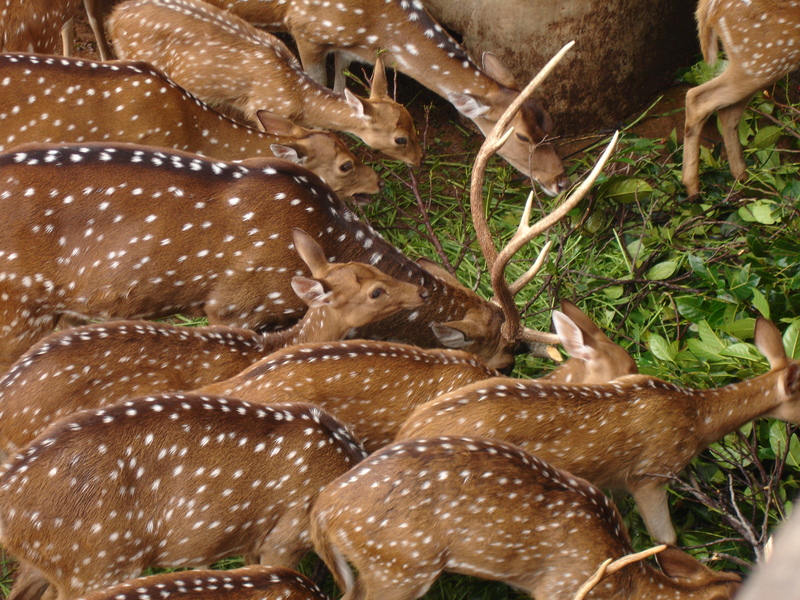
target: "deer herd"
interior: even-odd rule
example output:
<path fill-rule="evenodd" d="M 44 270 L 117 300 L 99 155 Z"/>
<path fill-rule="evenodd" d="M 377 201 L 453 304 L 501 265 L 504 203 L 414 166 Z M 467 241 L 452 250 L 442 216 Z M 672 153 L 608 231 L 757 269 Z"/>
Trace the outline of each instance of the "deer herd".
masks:
<path fill-rule="evenodd" d="M 596 598 L 725 600 L 737 593 L 739 575 L 712 570 L 677 547 L 665 485 L 707 446 L 752 420 L 767 416 L 800 424 L 800 363 L 787 356 L 778 329 L 765 318 L 756 320 L 754 343 L 770 364 L 769 373 L 718 389 L 691 390 L 639 373 L 635 361 L 569 300 L 553 311 L 554 334 L 525 328 L 514 298 L 546 260 L 547 244 L 531 270 L 511 284 L 504 273 L 512 256 L 584 199 L 616 145 L 616 134 L 587 177 L 541 220 L 531 225 L 532 195 L 511 242 L 498 252 L 485 219 L 481 194 L 486 160 L 496 153 L 554 197 L 571 186 L 553 142 L 551 117 L 531 95 L 568 46 L 523 91 L 499 58 L 487 52 L 478 65 L 417 0 L 165 0 L 83 1 L 103 61 L 66 57 L 80 0 L 1 0 L 0 53 L 0 208 L 7 219 L 0 236 L 0 545 L 19 564 L 9 598 L 16 600 L 150 600 L 154 598 L 329 599 L 323 591 L 293 569 L 313 549 L 330 570 L 346 600 L 415 600 L 445 571 L 505 582 L 539 600 Z M 355 216 L 346 203 L 368 203 L 384 184 L 333 132 L 348 132 L 388 157 L 418 168 L 423 156 L 412 116 L 390 94 L 385 66 L 404 73 L 447 100 L 487 136 L 472 170 L 471 213 L 496 296 L 489 302 L 434 262 L 408 258 Z M 800 3 L 792 0 L 700 0 L 696 13 L 704 58 L 713 63 L 720 39 L 730 62 L 721 75 L 687 93 L 683 179 L 688 195 L 699 194 L 698 160 L 700 129 L 716 109 L 734 177 L 746 171 L 737 125 L 752 95 L 800 65 Z M 533 381 L 509 377 L 516 356 L 560 342 L 571 357 L 549 374 Z M 635 555 L 622 517 L 603 489 L 630 492 L 657 547 Z M 347 90 L 344 71 L 353 59 L 374 64 L 368 98 Z M 206 318 L 209 326 L 189 327 L 153 321 L 178 314 Z M 241 555 L 247 567 L 212 571 L 212 562 Z M 150 566 L 200 568 L 141 577 Z M 266 30 L 288 31 L 300 58 L 284 43 Z M 326 54 L 334 54 L 333 88 L 327 88 Z"/>

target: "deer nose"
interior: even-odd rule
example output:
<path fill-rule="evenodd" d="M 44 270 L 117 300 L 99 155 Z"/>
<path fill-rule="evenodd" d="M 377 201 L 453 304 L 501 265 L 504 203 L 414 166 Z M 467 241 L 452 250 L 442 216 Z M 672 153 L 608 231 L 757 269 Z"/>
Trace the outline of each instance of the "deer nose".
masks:
<path fill-rule="evenodd" d="M 565 175 L 559 179 L 556 184 L 557 192 L 561 192 L 569 188 L 571 183 L 569 178 Z"/>

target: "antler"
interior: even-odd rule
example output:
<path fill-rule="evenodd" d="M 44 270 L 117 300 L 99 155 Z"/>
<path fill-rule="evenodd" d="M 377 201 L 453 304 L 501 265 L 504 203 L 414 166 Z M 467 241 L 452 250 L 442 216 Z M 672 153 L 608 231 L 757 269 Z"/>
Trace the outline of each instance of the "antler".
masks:
<path fill-rule="evenodd" d="M 472 216 L 479 243 L 489 269 L 496 302 L 503 310 L 505 318 L 501 333 L 507 341 L 522 340 L 552 344 L 558 343 L 558 338 L 553 334 L 537 331 L 523 327 L 514 297 L 538 272 L 546 259 L 550 245 L 549 241 L 545 244 L 536 260 L 526 273 L 509 286 L 505 280 L 505 269 L 512 256 L 531 240 L 544 232 L 557 223 L 582 200 L 595 181 L 616 146 L 619 134 L 615 133 L 611 141 L 587 178 L 567 196 L 558 208 L 534 224 L 529 225 L 533 194 L 529 194 L 517 231 L 502 251 L 497 252 L 484 215 L 482 191 L 486 166 L 490 157 L 502 147 L 514 130 L 506 129 L 514 115 L 566 53 L 574 45 L 574 40 L 565 45 L 534 78 L 498 120 L 496 126 L 486 138 L 476 157 L 471 178 L 470 201 Z"/>
<path fill-rule="evenodd" d="M 627 555 L 613 562 L 611 558 L 603 562 L 597 570 L 579 589 L 573 600 L 584 600 L 590 591 L 603 579 L 607 576 L 613 574 L 628 565 L 642 560 L 648 557 L 663 551 L 667 546 L 663 544 L 634 554 Z"/>

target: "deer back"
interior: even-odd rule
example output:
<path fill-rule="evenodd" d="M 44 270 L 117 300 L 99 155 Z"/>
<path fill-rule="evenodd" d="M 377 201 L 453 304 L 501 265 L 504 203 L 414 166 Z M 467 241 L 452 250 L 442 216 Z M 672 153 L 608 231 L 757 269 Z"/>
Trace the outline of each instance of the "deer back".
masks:
<path fill-rule="evenodd" d="M 355 340 L 346 342 L 304 344 L 277 351 L 227 380 L 221 380 L 201 388 L 202 393 L 224 394 L 255 402 L 289 401 L 300 398 L 324 408 L 352 427 L 368 451 L 372 452 L 391 442 L 405 419 L 415 407 L 443 393 L 499 374 L 476 356 L 459 350 L 425 349 L 389 342 Z"/>
<path fill-rule="evenodd" d="M 325 131 L 304 129 L 276 116 L 259 112 L 256 116 L 266 132 L 237 123 L 195 98 L 154 67 L 144 62 L 125 61 L 103 62 L 32 55 L 0 55 L 0 122 L 3 126 L 0 151 L 28 142 L 130 142 L 173 148 L 225 160 L 238 160 L 250 157 L 277 155 L 302 165 L 317 174 L 341 197 L 352 197 L 362 202 L 380 189 L 378 175 L 353 155 L 336 135 Z"/>
<path fill-rule="evenodd" d="M 421 153 L 411 117 L 405 109 L 389 97 L 382 77 L 375 77 L 370 98 L 360 98 L 347 91 L 344 95 L 333 92 L 317 84 L 307 76 L 287 47 L 275 37 L 257 29 L 238 17 L 197 0 L 130 0 L 115 9 L 108 22 L 116 53 L 121 57 L 145 60 L 162 69 L 182 86 L 210 104 L 228 104 L 243 111 L 247 118 L 253 120 L 258 109 L 266 109 L 307 127 L 319 127 L 353 133 L 369 145 L 393 158 L 419 166 Z"/>
<path fill-rule="evenodd" d="M 375 451 L 393 440 L 403 422 L 417 406 L 456 389 L 500 375 L 474 355 L 455 350 L 428 350 L 384 342 L 356 340 L 330 344 L 307 344 L 276 352 L 228 380 L 220 380 L 203 388 L 202 392 L 229 395 L 255 402 L 289 401 L 298 397 L 321 406 L 352 426 L 368 451 Z M 628 364 L 635 364 L 626 352 L 606 338 L 595 324 L 572 304 L 565 301 L 562 305 L 575 320 L 555 310 L 554 319 L 559 336 L 569 351 L 575 355 L 542 380 L 584 382 L 607 381 L 629 373 Z M 593 337 L 577 340 L 584 329 L 590 331 Z M 609 346 L 612 350 L 608 354 L 594 344 L 596 339 L 602 347 Z M 615 357 L 624 360 L 614 364 Z"/>
<path fill-rule="evenodd" d="M 0 477 L 0 542 L 27 568 L 36 569 L 55 589 L 59 598 L 71 598 L 136 577 L 148 566 L 181 566 L 209 564 L 227 556 L 243 554 L 264 564 L 293 567 L 311 546 L 308 532 L 310 508 L 319 491 L 335 477 L 347 471 L 365 456 L 363 449 L 346 427 L 317 407 L 305 404 L 259 405 L 214 396 L 174 394 L 141 398 L 101 410 L 80 412 L 52 426 L 9 463 Z"/>
<path fill-rule="evenodd" d="M 613 503 L 596 487 L 514 446 L 496 440 L 444 437 L 403 441 L 384 448 L 329 484 L 319 495 L 311 515 L 311 533 L 316 551 L 331 569 L 346 598 L 392 598 L 398 600 L 413 600 L 423 595 L 441 572 L 448 571 L 502 581 L 540 600 L 572 598 L 579 587 L 605 559 L 630 554 L 630 543 L 621 518 Z M 594 591 L 596 598 L 729 598 L 736 589 L 736 575 L 716 574 L 676 549 L 705 581 L 691 581 L 686 571 L 674 579 L 644 563 L 637 563 L 610 577 Z M 359 575 L 355 581 L 348 563 L 355 567 Z"/>
<path fill-rule="evenodd" d="M 331 600 L 314 583 L 301 574 L 286 568 L 263 566 L 250 566 L 225 571 L 217 570 L 200 570 L 165 573 L 139 578 L 88 594 L 79 600 L 146 600 L 157 597 L 164 599 L 179 600 L 185 598 L 195 600 L 211 600 L 224 597 L 229 600 Z"/>
<path fill-rule="evenodd" d="M 0 358 L 8 364 L 51 329 L 61 314 L 78 314 L 97 318 L 152 318 L 178 312 L 207 315 L 211 323 L 256 329 L 290 325 L 300 317 L 305 307 L 290 288 L 290 277 L 307 269 L 293 250 L 291 228 L 299 227 L 316 238 L 330 261 L 357 261 L 372 264 L 393 277 L 423 286 L 430 293 L 427 304 L 358 330 L 358 337 L 389 337 L 429 347 L 440 345 L 428 324 L 439 321 L 468 323 L 473 333 L 467 349 L 484 357 L 492 365 L 512 365 L 515 346 L 500 337 L 501 311 L 464 286 L 437 278 L 414 264 L 364 224 L 309 171 L 278 159 L 250 159 L 239 165 L 178 152 L 113 144 L 87 144 L 76 146 L 30 146 L 0 156 L 0 172 L 5 182 L 0 187 L 0 204 L 7 214 L 7 223 L 0 233 L 0 290 L 10 295 L 0 314 L 4 345 Z"/>

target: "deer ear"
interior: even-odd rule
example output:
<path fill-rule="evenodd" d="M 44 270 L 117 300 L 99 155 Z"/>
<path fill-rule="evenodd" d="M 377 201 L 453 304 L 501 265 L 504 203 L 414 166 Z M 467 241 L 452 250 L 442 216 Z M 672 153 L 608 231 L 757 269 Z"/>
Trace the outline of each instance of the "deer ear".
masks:
<path fill-rule="evenodd" d="M 266 110 L 257 110 L 256 116 L 266 132 L 276 135 L 295 136 L 300 128 L 289 120 Z"/>
<path fill-rule="evenodd" d="M 433 276 L 448 282 L 458 287 L 462 287 L 462 284 L 449 272 L 441 265 L 433 261 L 426 258 L 418 258 L 415 263 Z"/>
<path fill-rule="evenodd" d="M 444 347 L 456 349 L 463 349 L 473 343 L 474 324 L 468 321 L 452 321 L 443 324 L 434 322 L 431 326 L 432 331 L 437 339 Z"/>
<path fill-rule="evenodd" d="M 306 161 L 306 157 L 301 157 L 296 149 L 290 146 L 281 144 L 271 144 L 270 149 L 274 156 L 278 158 L 284 159 L 299 165 L 303 165 Z"/>
<path fill-rule="evenodd" d="M 587 361 L 592 360 L 594 351 L 586 342 L 583 331 L 566 315 L 560 311 L 554 309 L 552 319 L 558 336 L 560 341 L 570 356 Z"/>
<path fill-rule="evenodd" d="M 374 66 L 370 92 L 370 99 L 375 100 L 388 97 L 388 85 L 383 64 L 381 58 L 377 56 Z"/>
<path fill-rule="evenodd" d="M 478 118 L 484 115 L 490 110 L 489 106 L 481 102 L 475 97 L 471 95 L 457 92 L 449 92 L 447 98 L 461 114 L 470 119 Z"/>
<path fill-rule="evenodd" d="M 788 364 L 784 374 L 784 390 L 789 395 L 793 395 L 800 391 L 800 364 L 793 362 L 788 363 Z"/>
<path fill-rule="evenodd" d="M 310 307 L 315 307 L 330 304 L 333 295 L 331 291 L 326 292 L 322 283 L 315 279 L 299 276 L 294 276 L 291 281 L 291 285 L 294 291 L 300 299 Z"/>
<path fill-rule="evenodd" d="M 563 298 L 560 302 L 562 312 L 570 318 L 576 326 L 580 328 L 584 333 L 593 336 L 598 336 L 607 337 L 599 327 L 582 311 L 572 302 Z"/>
<path fill-rule="evenodd" d="M 367 107 L 363 100 L 345 88 L 344 95 L 348 104 L 353 111 L 354 116 L 365 121 L 368 121 L 372 118 L 367 114 Z"/>
<path fill-rule="evenodd" d="M 309 235 L 301 229 L 294 228 L 292 233 L 296 251 L 311 271 L 312 276 L 320 278 L 325 276 L 329 272 L 330 265 L 321 246 Z"/>
<path fill-rule="evenodd" d="M 490 52 L 484 52 L 482 56 L 482 63 L 483 71 L 493 79 L 507 88 L 518 90 L 519 88 L 514 76 L 499 57 Z"/>
<path fill-rule="evenodd" d="M 679 581 L 683 581 L 697 585 L 707 585 L 716 583 L 740 581 L 740 577 L 733 573 L 720 572 L 712 570 L 675 546 L 670 545 L 655 556 L 663 572 L 671 578 Z"/>
<path fill-rule="evenodd" d="M 788 362 L 781 335 L 773 323 L 764 317 L 759 316 L 756 320 L 754 332 L 754 338 L 755 344 L 758 349 L 767 359 L 772 370 L 785 368 Z"/>

